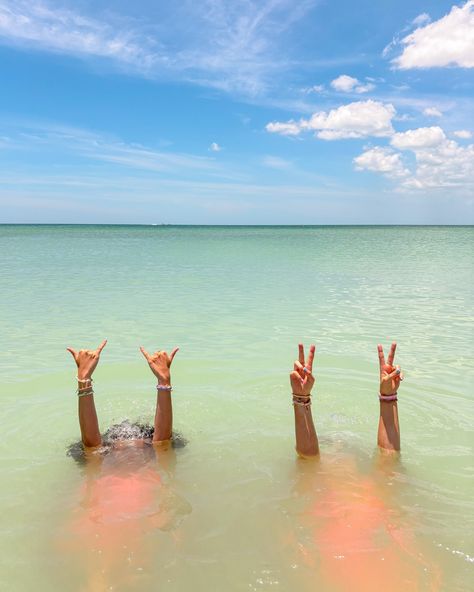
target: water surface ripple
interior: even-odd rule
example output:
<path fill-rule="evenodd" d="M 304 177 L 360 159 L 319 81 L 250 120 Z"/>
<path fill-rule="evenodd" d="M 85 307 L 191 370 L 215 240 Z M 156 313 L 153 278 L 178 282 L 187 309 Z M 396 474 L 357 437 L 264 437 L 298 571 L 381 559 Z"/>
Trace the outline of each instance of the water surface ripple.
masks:
<path fill-rule="evenodd" d="M 0 226 L 0 294 L 3 485 L 0 494 L 3 519 L 1 589 L 36 591 L 95 589 L 128 590 L 312 590 L 325 581 L 324 552 L 344 561 L 329 545 L 327 516 L 339 516 L 346 506 L 333 497 L 337 482 L 364 501 L 369 484 L 398 534 L 408 532 L 416 552 L 407 551 L 406 568 L 416 570 L 420 590 L 467 591 L 474 580 L 472 351 L 473 345 L 473 228 L 465 227 L 210 227 Z M 189 445 L 177 450 L 169 465 L 145 458 L 137 470 L 155 493 L 135 528 L 115 537 L 125 559 L 115 575 L 106 575 L 106 549 L 100 538 L 111 531 L 101 513 L 99 538 L 80 552 L 73 546 L 76 520 L 93 506 L 86 487 L 99 481 L 65 454 L 66 447 L 78 437 L 74 371 L 65 346 L 94 347 L 106 336 L 109 341 L 96 374 L 96 402 L 102 429 L 122 419 L 153 418 L 154 381 L 137 348 L 181 346 L 173 371 L 175 427 L 186 436 Z M 295 458 L 288 376 L 299 340 L 317 343 L 314 415 L 321 442 L 321 462 L 303 464 Z M 406 374 L 399 403 L 403 450 L 400 462 L 389 466 L 382 464 L 374 447 L 378 414 L 376 342 L 388 345 L 393 338 L 399 342 L 397 357 Z M 132 479 L 113 474 L 103 465 L 111 494 Z M 87 574 L 95 564 L 95 584 Z M 388 542 L 380 534 L 380 553 Z M 324 590 L 339 590 L 337 582 Z"/>

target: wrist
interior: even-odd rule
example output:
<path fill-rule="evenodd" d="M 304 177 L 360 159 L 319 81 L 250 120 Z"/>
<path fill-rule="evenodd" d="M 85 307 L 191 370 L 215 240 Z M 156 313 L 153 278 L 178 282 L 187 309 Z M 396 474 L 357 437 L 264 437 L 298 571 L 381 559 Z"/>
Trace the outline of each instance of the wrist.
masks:
<path fill-rule="evenodd" d="M 158 384 L 161 385 L 171 385 L 171 378 L 169 374 L 167 375 L 157 375 Z"/>
<path fill-rule="evenodd" d="M 398 394 L 397 391 L 390 393 L 385 393 L 379 392 L 379 401 L 384 403 L 393 402 L 397 402 L 397 400 Z"/>
<path fill-rule="evenodd" d="M 82 372 L 78 371 L 77 376 L 78 383 L 79 382 L 91 382 L 92 380 L 92 374 L 87 372 Z"/>
<path fill-rule="evenodd" d="M 379 400 L 381 407 L 389 406 L 389 405 L 393 406 L 397 406 L 397 402 L 398 400 L 396 395 L 392 396 L 379 396 Z"/>

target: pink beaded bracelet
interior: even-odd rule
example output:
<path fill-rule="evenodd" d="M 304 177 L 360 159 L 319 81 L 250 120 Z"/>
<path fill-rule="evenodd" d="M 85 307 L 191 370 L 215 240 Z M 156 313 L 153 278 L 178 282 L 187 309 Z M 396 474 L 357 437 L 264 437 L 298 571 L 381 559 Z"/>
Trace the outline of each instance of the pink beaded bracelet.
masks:
<path fill-rule="evenodd" d="M 382 401 L 387 402 L 396 401 L 398 400 L 397 393 L 395 393 L 391 395 L 383 395 L 379 394 L 379 400 Z"/>

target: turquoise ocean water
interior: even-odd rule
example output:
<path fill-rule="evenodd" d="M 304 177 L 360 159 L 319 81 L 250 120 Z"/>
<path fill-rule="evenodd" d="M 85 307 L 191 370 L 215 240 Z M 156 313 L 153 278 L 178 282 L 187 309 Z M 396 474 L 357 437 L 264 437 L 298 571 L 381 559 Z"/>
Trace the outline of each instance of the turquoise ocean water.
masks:
<path fill-rule="evenodd" d="M 274 227 L 0 226 L 1 427 L 2 487 L 0 491 L 2 518 L 0 589 L 13 591 L 90 590 L 238 591 L 243 590 L 340 590 L 327 576 L 328 528 L 333 514 L 324 511 L 335 488 L 346 488 L 360 495 L 362 482 L 382 504 L 396 541 L 403 539 L 395 559 L 418 575 L 420 590 L 468 591 L 474 580 L 473 467 L 473 227 Z M 95 348 L 104 337 L 109 340 L 95 375 L 96 403 L 102 429 L 126 418 L 151 420 L 154 412 L 154 379 L 137 348 L 181 348 L 173 366 L 175 427 L 189 442 L 166 460 L 151 463 L 163 484 L 156 498 L 153 528 L 147 514 L 123 547 L 124 559 L 117 568 L 101 541 L 83 539 L 74 524 L 77 517 L 95 509 L 94 475 L 65 454 L 68 445 L 78 439 L 74 366 L 65 346 Z M 316 384 L 313 411 L 321 445 L 320 462 L 296 460 L 288 376 L 299 341 L 316 343 Z M 399 461 L 384 465 L 376 452 L 378 364 L 375 344 L 388 345 L 398 340 L 397 360 L 406 373 L 399 401 L 403 451 Z M 366 552 L 381 556 L 391 544 L 384 528 Z M 124 516 L 109 531 L 119 533 Z M 341 507 L 332 504 L 340 524 Z M 330 550 L 343 566 L 347 559 Z"/>

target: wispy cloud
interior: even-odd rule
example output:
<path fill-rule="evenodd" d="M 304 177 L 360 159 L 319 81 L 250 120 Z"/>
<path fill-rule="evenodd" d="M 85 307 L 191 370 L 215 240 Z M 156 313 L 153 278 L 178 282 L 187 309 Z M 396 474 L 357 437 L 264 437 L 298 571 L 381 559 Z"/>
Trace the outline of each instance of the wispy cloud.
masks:
<path fill-rule="evenodd" d="M 293 168 L 293 163 L 286 159 L 276 156 L 269 155 L 265 155 L 262 159 L 262 164 L 267 167 L 274 169 L 281 170 L 289 170 Z"/>
<path fill-rule="evenodd" d="M 472 138 L 472 132 L 468 130 L 458 130 L 453 132 L 453 134 L 457 137 L 461 139 L 468 139 Z"/>
<path fill-rule="evenodd" d="M 160 57 L 150 40 L 146 40 L 131 29 L 119 30 L 103 21 L 83 16 L 70 10 L 55 6 L 54 7 L 37 0 L 0 0 L 0 41 L 8 45 L 22 46 L 82 57 L 91 56 L 110 59 L 116 62 L 136 68 L 143 72 L 147 71 L 156 66 L 159 61 L 163 62 L 164 58 Z"/>
<path fill-rule="evenodd" d="M 154 176 L 115 174 L 109 176 L 105 170 L 97 170 L 93 175 L 83 173 L 79 176 L 60 174 L 13 172 L 3 174 L 0 189 L 0 208 L 2 220 L 17 221 L 7 215 L 8 209 L 15 202 L 15 212 L 20 212 L 20 220 L 106 222 L 148 223 L 153 222 L 206 223 L 228 221 L 236 224 L 235 213 L 244 216 L 240 221 L 250 223 L 260 222 L 267 223 L 278 221 L 281 215 L 297 223 L 301 214 L 293 209 L 300 205 L 305 207 L 307 214 L 312 208 L 318 210 L 318 221 L 321 215 L 321 203 L 333 208 L 338 199 L 354 198 L 358 193 L 346 188 L 321 186 L 312 179 L 310 183 L 300 185 L 273 183 L 165 179 Z M 329 222 L 336 220 L 336 215 L 326 212 Z M 290 199 L 293 207 L 288 214 L 287 207 Z"/>
<path fill-rule="evenodd" d="M 18 124 L 10 135 L 9 145 L 16 150 L 22 149 L 26 151 L 52 151 L 56 154 L 71 154 L 78 158 L 111 163 L 134 169 L 151 171 L 159 173 L 173 173 L 178 171 L 189 170 L 215 174 L 222 170 L 212 157 L 159 150 L 138 144 L 125 142 L 118 138 L 82 129 L 52 124 L 30 123 Z"/>
<path fill-rule="evenodd" d="M 296 23 L 314 7 L 318 0 L 302 0 L 296 4 L 291 0 L 206 0 L 175 7 L 169 19 L 151 26 L 147 23 L 111 15 L 88 16 L 41 0 L 0 0 L 0 43 L 81 57 L 95 57 L 109 60 L 118 66 L 142 75 L 153 77 L 175 77 L 199 84 L 253 96 L 263 93 L 275 78 L 275 73 L 291 68 L 295 64 L 288 58 L 282 59 L 282 47 L 286 35 Z M 169 28 L 169 20 L 174 24 Z"/>
<path fill-rule="evenodd" d="M 428 107 L 423 110 L 423 114 L 427 117 L 433 117 L 437 118 L 442 117 L 443 114 L 438 108 L 434 107 Z"/>

